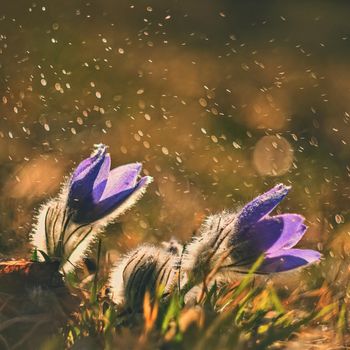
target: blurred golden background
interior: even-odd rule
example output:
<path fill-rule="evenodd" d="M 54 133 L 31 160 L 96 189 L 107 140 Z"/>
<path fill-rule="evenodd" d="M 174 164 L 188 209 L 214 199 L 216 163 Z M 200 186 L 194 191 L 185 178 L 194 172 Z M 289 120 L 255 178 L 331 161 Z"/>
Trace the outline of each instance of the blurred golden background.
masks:
<path fill-rule="evenodd" d="M 191 236 L 206 215 L 227 208 L 236 208 L 280 181 L 294 187 L 278 210 L 302 213 L 306 216 L 309 230 L 302 242 L 303 246 L 321 249 L 326 254 L 349 253 L 350 161 L 350 41 L 349 2 L 311 1 L 306 2 L 282 1 L 141 1 L 115 0 L 28 1 L 3 1 L 0 11 L 0 169 L 1 183 L 0 256 L 25 256 L 29 251 L 28 238 L 35 211 L 39 204 L 58 192 L 60 184 L 80 160 L 88 156 L 93 144 L 102 142 L 109 145 L 113 166 L 140 160 L 144 165 L 144 172 L 156 178 L 144 198 L 116 224 L 108 228 L 105 243 L 114 257 L 143 241 L 156 242 L 175 237 L 184 240 Z"/>

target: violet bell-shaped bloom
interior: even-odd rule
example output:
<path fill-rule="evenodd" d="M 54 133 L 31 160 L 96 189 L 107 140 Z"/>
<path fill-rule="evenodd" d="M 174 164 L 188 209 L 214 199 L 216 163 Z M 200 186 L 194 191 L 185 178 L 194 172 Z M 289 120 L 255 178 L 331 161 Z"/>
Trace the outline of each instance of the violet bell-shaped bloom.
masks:
<path fill-rule="evenodd" d="M 148 184 L 152 181 L 152 177 L 146 176 L 140 178 L 140 173 L 143 166 L 139 163 L 132 163 L 120 166 L 111 170 L 110 171 L 111 161 L 110 155 L 106 151 L 106 146 L 101 144 L 96 146 L 96 150 L 91 156 L 80 163 L 72 175 L 69 185 L 68 200 L 67 205 L 69 210 L 72 215 L 72 220 L 78 223 L 94 222 L 104 217 L 113 212 L 113 216 L 117 216 L 131 206 L 136 199 L 143 193 Z"/>
<path fill-rule="evenodd" d="M 318 261 L 321 255 L 318 251 L 292 248 L 299 242 L 306 230 L 303 216 L 296 214 L 286 214 L 271 216 L 269 215 L 272 211 L 283 199 L 287 194 L 290 188 L 281 183 L 267 192 L 254 199 L 237 212 L 230 212 L 225 210 L 220 213 L 207 217 L 200 229 L 199 233 L 185 248 L 181 258 L 181 286 L 193 286 L 205 280 L 209 275 L 214 273 L 221 278 L 231 279 L 237 277 L 236 273 L 246 273 L 261 256 L 264 256 L 261 264 L 254 272 L 260 274 L 266 274 L 291 270 Z"/>
<path fill-rule="evenodd" d="M 51 257 L 59 260 L 63 271 L 68 272 L 80 263 L 91 245 L 108 224 L 117 219 L 120 215 L 133 206 L 145 191 L 147 186 L 152 180 L 150 176 L 140 177 L 141 163 L 126 164 L 111 170 L 110 169 L 111 160 L 105 145 L 96 145 L 95 152 L 88 158 L 82 161 L 73 173 L 70 180 L 63 186 L 59 195 L 42 205 L 38 213 L 37 221 L 32 234 L 32 243 L 37 250 Z"/>
<path fill-rule="evenodd" d="M 245 270 L 249 268 L 261 255 L 264 255 L 264 260 L 256 272 L 259 273 L 270 273 L 287 271 L 293 269 L 318 261 L 322 255 L 318 252 L 313 250 L 292 248 L 301 240 L 307 228 L 304 223 L 304 217 L 297 214 L 285 214 L 270 216 L 270 212 L 280 203 L 287 194 L 290 188 L 280 183 L 267 192 L 255 198 L 241 209 L 236 217 L 228 245 L 231 251 L 232 267 Z"/>

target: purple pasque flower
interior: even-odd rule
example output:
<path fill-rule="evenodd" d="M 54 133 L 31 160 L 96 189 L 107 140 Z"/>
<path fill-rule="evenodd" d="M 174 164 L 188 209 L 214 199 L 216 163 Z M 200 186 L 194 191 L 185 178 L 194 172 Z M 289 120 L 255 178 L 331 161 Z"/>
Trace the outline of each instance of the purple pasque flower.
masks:
<path fill-rule="evenodd" d="M 255 261 L 262 255 L 264 255 L 264 260 L 256 272 L 259 273 L 269 273 L 286 271 L 300 267 L 319 260 L 322 255 L 318 252 L 313 250 L 292 248 L 301 240 L 307 228 L 304 223 L 304 217 L 297 214 L 285 214 L 270 216 L 271 211 L 280 203 L 287 194 L 290 188 L 280 183 L 267 192 L 255 198 L 240 210 L 236 218 L 232 235 L 229 240 L 229 246 L 231 250 L 231 257 L 234 262 L 231 266 L 235 268 L 246 270 Z"/>
<path fill-rule="evenodd" d="M 135 163 L 124 165 L 110 171 L 110 156 L 106 151 L 106 145 L 96 145 L 95 152 L 88 158 L 82 161 L 73 173 L 69 182 L 63 186 L 59 195 L 42 205 L 38 213 L 37 222 L 33 230 L 32 242 L 38 251 L 58 260 L 63 271 L 68 272 L 81 262 L 92 243 L 105 228 L 110 223 L 133 205 L 141 197 L 152 178 L 147 176 L 140 178 L 141 164 Z"/>
<path fill-rule="evenodd" d="M 67 206 L 74 222 L 79 223 L 85 223 L 94 222 L 112 213 L 116 217 L 130 207 L 142 194 L 147 186 L 153 179 L 148 176 L 140 177 L 142 166 L 140 163 L 132 163 L 120 166 L 111 170 L 111 160 L 110 155 L 106 152 L 107 148 L 104 144 L 98 144 L 94 153 L 91 156 L 80 163 L 74 172 L 69 183 Z"/>

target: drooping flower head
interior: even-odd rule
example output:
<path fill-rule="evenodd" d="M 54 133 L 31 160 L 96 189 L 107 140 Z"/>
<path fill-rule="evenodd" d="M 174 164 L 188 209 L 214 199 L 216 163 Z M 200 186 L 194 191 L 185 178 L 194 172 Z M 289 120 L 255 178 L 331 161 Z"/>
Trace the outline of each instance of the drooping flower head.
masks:
<path fill-rule="evenodd" d="M 129 208 L 134 205 L 144 192 L 147 186 L 152 180 L 150 176 L 140 177 L 140 172 L 142 167 L 140 163 L 133 163 L 121 166 L 110 170 L 111 160 L 105 145 L 99 144 L 91 156 L 80 163 L 75 170 L 67 183 L 63 186 L 60 194 L 42 207 L 39 213 L 36 227 L 33 233 L 32 240 L 35 247 L 50 257 L 59 259 L 64 270 L 68 271 L 76 265 L 82 258 L 86 250 L 91 243 L 107 224 L 113 221 Z"/>
<path fill-rule="evenodd" d="M 117 305 L 121 305 L 130 310 L 139 312 L 142 308 L 145 294 L 148 290 L 152 299 L 157 295 L 165 297 L 171 293 L 176 286 L 178 266 L 178 255 L 167 248 L 157 247 L 147 244 L 143 244 L 122 258 L 111 272 L 110 277 L 110 283 L 112 291 L 112 299 Z"/>
<path fill-rule="evenodd" d="M 295 214 L 269 215 L 273 210 L 283 199 L 291 188 L 280 184 L 254 199 L 237 212 L 224 211 L 219 214 L 208 217 L 200 231 L 200 235 L 187 245 L 182 264 L 182 269 L 185 273 L 184 281 L 188 276 L 196 282 L 202 281 L 211 271 L 217 269 L 217 273 L 229 274 L 233 272 L 247 272 L 262 255 L 264 260 L 256 272 L 264 274 L 287 271 L 312 263 L 320 259 L 320 253 L 314 250 L 300 249 L 293 248 L 301 239 L 307 228 L 301 215 Z"/>
<path fill-rule="evenodd" d="M 300 240 L 303 236 L 307 228 L 304 222 L 304 217 L 297 214 L 284 214 L 272 216 L 269 215 L 272 211 L 283 199 L 287 194 L 290 188 L 282 184 L 279 184 L 267 192 L 257 197 L 247 204 L 238 213 L 234 223 L 234 227 L 229 238 L 229 246 L 231 250 L 231 256 L 235 267 L 247 268 L 263 254 L 264 260 L 257 272 L 264 273 L 269 273 L 286 271 L 300 267 L 319 260 L 321 255 L 317 251 L 305 249 L 297 249 L 293 248 Z"/>
<path fill-rule="evenodd" d="M 110 155 L 106 151 L 106 145 L 96 145 L 96 149 L 92 156 L 86 159 L 79 164 L 72 176 L 69 184 L 68 201 L 67 205 L 69 209 L 73 214 L 73 220 L 78 223 L 93 222 L 102 218 L 113 212 L 115 216 L 127 209 L 143 192 L 146 186 L 152 181 L 152 177 L 146 176 L 139 179 L 139 177 L 142 167 L 141 163 L 132 163 L 115 168 L 110 171 L 111 161 Z"/>

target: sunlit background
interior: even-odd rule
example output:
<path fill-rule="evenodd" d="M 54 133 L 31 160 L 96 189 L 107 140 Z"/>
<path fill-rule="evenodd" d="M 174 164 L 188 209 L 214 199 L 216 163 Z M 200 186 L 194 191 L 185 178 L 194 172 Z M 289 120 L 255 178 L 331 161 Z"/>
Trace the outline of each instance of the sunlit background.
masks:
<path fill-rule="evenodd" d="M 157 242 L 175 237 L 185 241 L 195 232 L 206 215 L 227 208 L 235 209 L 259 193 L 280 182 L 292 185 L 292 191 L 280 207 L 281 211 L 297 212 L 306 216 L 309 229 L 301 245 L 321 250 L 328 257 L 350 253 L 350 228 L 348 222 L 350 203 L 350 42 L 349 3 L 344 1 L 171 1 L 131 1 L 121 0 L 77 1 L 2 1 L 0 12 L 0 169 L 1 183 L 0 252 L 2 257 L 24 257 L 30 252 L 28 238 L 36 209 L 41 203 L 57 193 L 61 183 L 79 161 L 88 156 L 94 144 L 102 142 L 109 145 L 113 166 L 141 160 L 145 172 L 156 179 L 142 200 L 116 224 L 112 225 L 105 236 L 104 245 L 113 258 L 142 242 Z"/>

